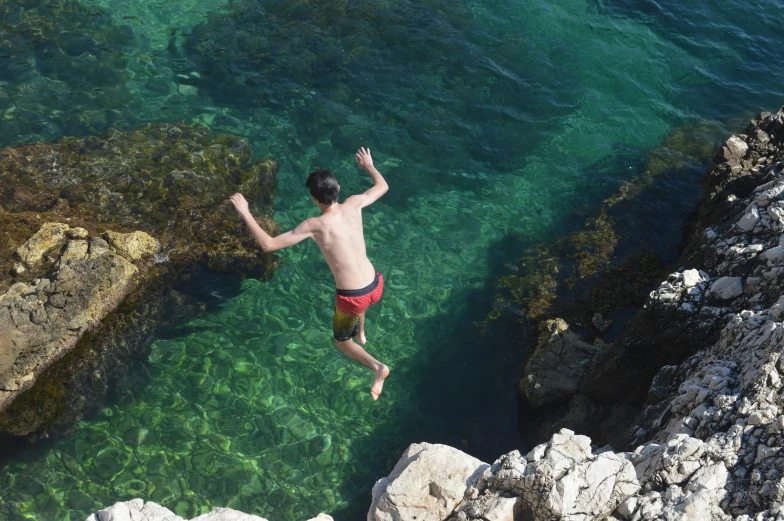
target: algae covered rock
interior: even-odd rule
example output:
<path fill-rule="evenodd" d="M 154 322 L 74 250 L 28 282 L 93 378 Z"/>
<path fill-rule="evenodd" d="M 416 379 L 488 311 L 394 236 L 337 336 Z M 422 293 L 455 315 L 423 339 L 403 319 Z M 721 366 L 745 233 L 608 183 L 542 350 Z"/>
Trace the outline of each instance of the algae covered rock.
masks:
<path fill-rule="evenodd" d="M 110 131 L 102 138 L 67 138 L 57 143 L 37 143 L 0 150 L 0 273 L 0 371 L 0 432 L 17 435 L 63 432 L 99 406 L 113 379 L 121 377 L 126 360 L 144 355 L 157 327 L 171 326 L 203 308 L 197 301 L 175 290 L 201 268 L 268 280 L 279 263 L 276 256 L 262 252 L 226 200 L 233 192 L 243 192 L 259 217 L 260 225 L 274 235 L 279 229 L 271 218 L 277 168 L 275 160 L 252 161 L 250 149 L 244 141 L 229 135 L 212 135 L 202 126 L 152 125 L 132 132 Z"/>
<path fill-rule="evenodd" d="M 154 255 L 159 249 L 159 243 L 152 237 L 144 232 L 138 231 L 126 234 L 117 232 L 107 231 L 103 236 L 111 246 L 115 248 L 120 254 L 132 261 L 140 260 L 145 255 Z"/>
<path fill-rule="evenodd" d="M 518 392 L 533 408 L 571 398 L 577 391 L 581 380 L 591 362 L 602 349 L 602 344 L 589 344 L 581 340 L 578 335 L 569 330 L 569 325 L 561 319 L 545 320 L 540 326 L 539 342 L 525 365 L 524 374 L 519 383 Z"/>
<path fill-rule="evenodd" d="M 101 233 L 114 224 L 112 231 L 144 231 L 159 241 L 161 249 L 173 260 L 192 259 L 220 272 L 242 272 L 250 276 L 261 277 L 273 267 L 276 258 L 261 252 L 226 200 L 232 193 L 243 192 L 263 228 L 275 235 L 279 230 L 271 218 L 276 184 L 277 162 L 271 159 L 252 161 L 250 148 L 245 141 L 230 135 L 213 135 L 203 126 L 157 124 L 133 131 L 110 130 L 104 137 L 66 138 L 56 143 L 37 143 L 0 150 L 0 204 L 11 214 L 23 212 L 51 212 L 55 216 L 72 218 L 86 229 Z M 37 250 L 47 245 L 56 246 L 54 229 L 48 243 L 43 241 Z M 153 246 L 149 243 L 143 247 L 149 252 Z"/>

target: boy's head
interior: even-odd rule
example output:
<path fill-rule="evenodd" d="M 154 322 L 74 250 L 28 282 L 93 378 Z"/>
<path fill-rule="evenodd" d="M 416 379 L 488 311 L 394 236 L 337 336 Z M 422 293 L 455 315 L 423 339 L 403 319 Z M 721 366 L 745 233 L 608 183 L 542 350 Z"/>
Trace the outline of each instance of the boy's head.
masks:
<path fill-rule="evenodd" d="M 318 169 L 310 173 L 306 183 L 311 194 L 317 202 L 329 206 L 337 201 L 338 193 L 340 188 L 336 178 L 331 172 L 325 169 Z"/>

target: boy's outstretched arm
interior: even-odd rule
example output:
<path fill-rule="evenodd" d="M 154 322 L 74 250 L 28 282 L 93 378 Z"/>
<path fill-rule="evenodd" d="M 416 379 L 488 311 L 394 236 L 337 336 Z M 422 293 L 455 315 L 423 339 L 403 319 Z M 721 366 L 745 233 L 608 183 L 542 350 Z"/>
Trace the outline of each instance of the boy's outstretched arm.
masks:
<path fill-rule="evenodd" d="M 312 223 L 310 219 L 304 221 L 293 230 L 274 237 L 272 237 L 262 229 L 250 213 L 247 202 L 242 194 L 237 193 L 231 196 L 230 200 L 236 210 L 241 216 L 258 243 L 265 252 L 271 252 L 279 250 L 300 242 L 305 239 L 312 237 L 313 231 Z"/>
<path fill-rule="evenodd" d="M 351 198 L 356 200 L 360 208 L 366 207 L 376 201 L 387 192 L 389 188 L 387 183 L 383 177 L 374 166 L 371 155 L 370 150 L 363 147 L 356 152 L 356 160 L 359 167 L 362 168 L 370 175 L 374 182 L 374 186 L 362 194 L 356 195 Z"/>

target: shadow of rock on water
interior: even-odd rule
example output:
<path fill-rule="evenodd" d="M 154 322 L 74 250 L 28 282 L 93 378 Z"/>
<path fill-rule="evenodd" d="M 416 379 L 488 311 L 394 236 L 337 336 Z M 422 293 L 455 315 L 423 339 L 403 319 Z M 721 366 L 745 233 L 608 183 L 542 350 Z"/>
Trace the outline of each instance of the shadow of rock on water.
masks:
<path fill-rule="evenodd" d="M 18 436 L 68 432 L 80 418 L 96 411 L 115 381 L 121 382 L 117 394 L 131 394 L 144 380 L 133 360 L 143 356 L 160 327 L 170 328 L 235 293 L 238 289 L 205 274 L 204 269 L 245 277 L 268 279 L 280 263 L 274 255 L 261 252 L 225 199 L 233 192 L 244 191 L 262 226 L 275 235 L 279 226 L 271 219 L 278 164 L 272 159 L 253 161 L 247 143 L 231 135 L 212 135 L 203 126 L 153 125 L 131 132 L 112 130 L 104 138 L 67 138 L 57 143 L 38 143 L 0 150 L 0 221 L 5 238 L 0 257 L 0 269 L 11 275 L 0 280 L 0 313 L 3 391 L 0 395 L 0 430 Z"/>

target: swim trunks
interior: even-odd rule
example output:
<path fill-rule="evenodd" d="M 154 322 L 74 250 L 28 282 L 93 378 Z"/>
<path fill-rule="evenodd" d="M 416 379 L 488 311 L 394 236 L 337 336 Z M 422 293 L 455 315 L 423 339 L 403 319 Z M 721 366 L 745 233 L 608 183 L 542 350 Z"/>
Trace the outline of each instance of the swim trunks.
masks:
<path fill-rule="evenodd" d="M 373 282 L 364 288 L 356 290 L 345 290 L 337 289 L 336 306 L 333 321 L 333 328 L 334 338 L 339 341 L 344 341 L 354 337 L 358 334 L 360 317 L 367 308 L 379 301 L 383 293 L 384 281 L 383 276 L 377 272 Z"/>

